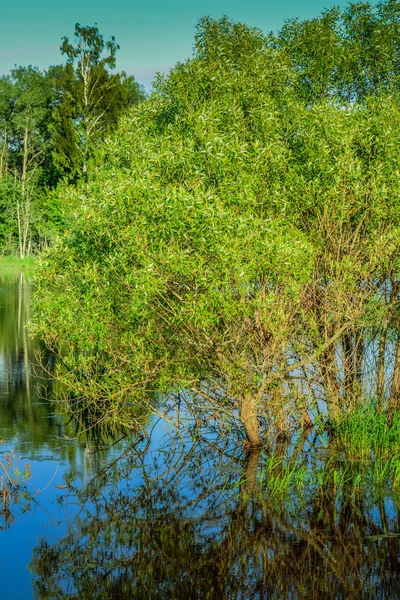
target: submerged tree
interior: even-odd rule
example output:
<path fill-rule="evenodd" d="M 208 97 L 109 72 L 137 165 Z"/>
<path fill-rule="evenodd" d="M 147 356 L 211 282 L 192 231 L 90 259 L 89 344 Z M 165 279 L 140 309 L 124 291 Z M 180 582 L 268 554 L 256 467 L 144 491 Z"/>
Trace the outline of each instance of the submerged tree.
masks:
<path fill-rule="evenodd" d="M 124 118 L 116 134 L 101 148 L 101 167 L 91 169 L 89 182 L 65 198 L 73 215 L 68 233 L 46 258 L 39 278 L 35 328 L 60 357 L 60 375 L 79 401 L 106 411 L 112 420 L 127 400 L 151 405 L 154 391 L 191 390 L 194 405 L 205 398 L 219 415 L 239 413 L 251 447 L 260 445 L 260 418 L 274 435 L 297 423 L 307 427 L 321 410 L 320 399 L 326 400 L 329 418 L 334 422 L 361 402 L 366 392 L 378 395 L 380 408 L 397 407 L 391 375 L 396 372 L 393 334 L 398 318 L 399 219 L 399 132 L 398 95 L 385 90 L 345 108 L 340 93 L 311 102 L 300 93 L 302 70 L 294 68 L 286 48 L 271 46 L 261 32 L 224 20 L 203 19 L 198 26 L 194 57 L 176 67 L 167 78 L 159 80 L 155 94 L 138 110 Z"/>

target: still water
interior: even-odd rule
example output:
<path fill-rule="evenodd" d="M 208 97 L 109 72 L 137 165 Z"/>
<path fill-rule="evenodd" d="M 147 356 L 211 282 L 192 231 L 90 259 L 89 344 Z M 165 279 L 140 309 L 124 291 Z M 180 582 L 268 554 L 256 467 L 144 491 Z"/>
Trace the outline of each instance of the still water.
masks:
<path fill-rule="evenodd" d="M 35 592 L 33 585 L 34 576 L 30 567 L 35 548 L 44 540 L 58 540 L 66 530 L 67 525 L 77 512 L 77 507 L 61 506 L 58 501 L 66 482 L 84 483 L 108 461 L 115 459 L 121 452 L 120 445 L 102 452 L 94 452 L 87 441 L 82 438 L 77 441 L 73 424 L 68 425 L 66 420 L 57 407 L 51 403 L 52 385 L 43 369 L 38 367 L 38 353 L 45 352 L 39 341 L 30 339 L 26 326 L 29 319 L 29 308 L 31 285 L 29 276 L 22 274 L 0 275 L 0 450 L 2 465 L 6 463 L 5 455 L 13 451 L 15 457 L 11 466 L 11 475 L 16 467 L 23 471 L 28 463 L 32 475 L 26 484 L 28 496 L 10 504 L 11 515 L 4 511 L 4 504 L 0 503 L 0 570 L 2 586 L 0 596 L 3 600 L 51 597 Z M 47 357 L 47 365 L 51 367 L 51 357 Z M 5 475 L 0 465 L 0 477 Z"/>
<path fill-rule="evenodd" d="M 40 353 L 49 372 L 53 363 L 38 340 L 30 340 L 25 324 L 29 319 L 30 280 L 26 275 L 0 275 L 0 450 L 2 465 L 13 450 L 12 477 L 20 477 L 28 464 L 31 475 L 9 502 L 0 501 L 0 555 L 1 599 L 47 599 L 76 598 L 192 600 L 203 599 L 400 599 L 400 498 L 382 483 L 377 489 L 368 483 L 368 475 L 358 487 L 344 474 L 340 457 L 329 456 L 327 440 L 312 433 L 289 444 L 286 440 L 276 444 L 273 455 L 263 452 L 246 455 L 236 432 L 221 431 L 210 422 L 192 421 L 172 405 L 168 419 L 150 419 L 145 435 L 95 441 L 83 433 L 77 438 L 75 424 L 66 420 L 54 399 L 53 381 L 37 362 Z M 321 476 L 328 463 L 335 477 Z M 283 459 L 290 452 L 292 463 Z M 18 461 L 19 472 L 13 470 Z"/>

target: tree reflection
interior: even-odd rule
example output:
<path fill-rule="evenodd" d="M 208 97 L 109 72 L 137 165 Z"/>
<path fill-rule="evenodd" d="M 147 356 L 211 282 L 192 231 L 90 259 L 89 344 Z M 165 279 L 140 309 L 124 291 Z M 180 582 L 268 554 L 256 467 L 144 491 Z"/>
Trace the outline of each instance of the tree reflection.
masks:
<path fill-rule="evenodd" d="M 35 578 L 34 588 L 37 598 L 101 598 L 202 599 L 377 598 L 397 598 L 400 550 L 399 513 L 395 499 L 389 497 L 383 489 L 374 496 L 367 489 L 357 488 L 349 478 L 327 477 L 321 484 L 287 488 L 283 495 L 271 495 L 270 478 L 284 479 L 284 462 L 276 461 L 267 478 L 261 477 L 270 458 L 265 452 L 253 452 L 243 458 L 232 449 L 238 447 L 226 438 L 216 444 L 200 435 L 193 442 L 189 431 L 186 440 L 170 435 L 154 453 L 151 444 L 146 453 L 140 454 L 137 447 L 122 459 L 103 471 L 82 490 L 75 490 L 65 497 L 66 502 L 78 501 L 82 508 L 78 517 L 70 524 L 66 536 L 52 544 L 44 540 L 36 547 L 31 565 Z M 314 445 L 304 436 L 297 444 L 281 442 L 274 453 L 294 457 L 312 468 Z"/>

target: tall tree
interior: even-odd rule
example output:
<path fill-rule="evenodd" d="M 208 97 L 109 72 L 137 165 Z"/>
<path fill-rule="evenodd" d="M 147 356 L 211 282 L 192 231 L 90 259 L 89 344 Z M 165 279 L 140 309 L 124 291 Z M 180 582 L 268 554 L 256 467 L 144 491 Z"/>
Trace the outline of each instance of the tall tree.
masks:
<path fill-rule="evenodd" d="M 13 237 L 14 225 L 12 212 L 12 208 L 10 204 L 10 199 L 13 195 L 13 179 L 9 173 L 9 156 L 10 152 L 9 147 L 12 128 L 12 121 L 14 97 L 14 90 L 11 78 L 10 76 L 2 76 L 0 79 L 0 243 L 2 248 L 5 248 L 9 240 Z"/>
<path fill-rule="evenodd" d="M 13 69 L 10 76 L 0 78 L 0 202 L 1 208 L 0 233 L 3 243 L 3 250 L 5 242 L 10 246 L 9 250 L 14 251 L 13 244 L 17 238 L 20 257 L 25 256 L 31 239 L 32 211 L 32 202 L 35 202 L 39 192 L 39 183 L 43 179 L 44 167 L 50 148 L 50 134 L 48 126 L 52 108 L 52 92 L 49 79 L 46 74 L 31 66 L 25 67 L 20 66 Z"/>
<path fill-rule="evenodd" d="M 15 99 L 13 119 L 13 137 L 14 159 L 13 170 L 15 183 L 19 182 L 19 187 L 16 191 L 16 211 L 17 219 L 19 252 L 22 259 L 28 250 L 30 229 L 32 218 L 32 203 L 38 190 L 38 183 L 42 175 L 42 168 L 50 143 L 48 124 L 51 112 L 52 102 L 52 91 L 47 76 L 36 68 L 30 67 L 16 67 L 12 72 L 12 78 L 14 86 Z"/>
<path fill-rule="evenodd" d="M 75 27 L 75 42 L 71 43 L 67 36 L 62 39 L 61 51 L 67 58 L 66 65 L 54 68 L 52 72 L 59 97 L 53 116 L 53 140 L 55 160 L 61 170 L 72 178 L 78 178 L 86 173 L 88 162 L 92 158 L 96 147 L 104 136 L 116 125 L 118 118 L 130 103 L 138 103 L 144 96 L 143 91 L 132 77 L 128 77 L 123 73 L 114 73 L 116 62 L 116 54 L 119 48 L 113 36 L 106 42 L 96 26 L 81 27 L 78 22 Z"/>
<path fill-rule="evenodd" d="M 1 179 L 8 169 L 8 161 L 9 149 L 8 149 L 13 109 L 14 94 L 13 85 L 10 76 L 4 76 L 0 78 L 0 177 Z"/>

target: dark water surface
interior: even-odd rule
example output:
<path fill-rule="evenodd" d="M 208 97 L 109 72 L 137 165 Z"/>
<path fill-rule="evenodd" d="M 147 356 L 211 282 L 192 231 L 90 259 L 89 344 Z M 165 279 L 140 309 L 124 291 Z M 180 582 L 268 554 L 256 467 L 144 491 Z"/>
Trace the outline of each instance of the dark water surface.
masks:
<path fill-rule="evenodd" d="M 379 487 L 368 484 L 369 470 L 361 485 L 356 485 L 357 469 L 344 470 L 341 457 L 331 457 L 324 438 L 313 433 L 292 443 L 277 441 L 273 455 L 263 452 L 246 455 L 236 432 L 228 433 L 200 420 L 194 422 L 172 408 L 168 419 L 151 419 L 146 437 L 103 442 L 101 451 L 83 435 L 76 439 L 73 423 L 67 424 L 57 405 L 52 403 L 52 383 L 37 365 L 36 353 L 43 349 L 38 341 L 30 340 L 24 325 L 29 319 L 31 284 L 25 275 L 0 276 L 0 454 L 14 453 L 20 460 L 20 472 L 28 462 L 32 476 L 7 505 L 0 499 L 0 551 L 1 599 L 97 598 L 190 600 L 195 599 L 393 599 L 400 598 L 400 496 L 387 487 L 383 473 Z M 370 481 L 377 482 L 377 474 L 371 471 Z M 291 462 L 284 458 L 290 452 Z"/>

